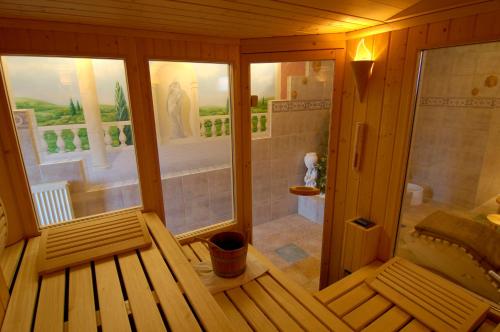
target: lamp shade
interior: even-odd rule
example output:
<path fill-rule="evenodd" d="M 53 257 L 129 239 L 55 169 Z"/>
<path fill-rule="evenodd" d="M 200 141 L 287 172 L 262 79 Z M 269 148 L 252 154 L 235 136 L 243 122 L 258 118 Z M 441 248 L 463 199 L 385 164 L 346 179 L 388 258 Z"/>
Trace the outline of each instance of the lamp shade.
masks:
<path fill-rule="evenodd" d="M 359 60 L 357 61 L 352 61 L 351 64 L 355 81 L 358 91 L 359 96 L 361 103 L 364 99 L 369 80 L 372 74 L 373 64 L 374 66 L 374 60 Z"/>

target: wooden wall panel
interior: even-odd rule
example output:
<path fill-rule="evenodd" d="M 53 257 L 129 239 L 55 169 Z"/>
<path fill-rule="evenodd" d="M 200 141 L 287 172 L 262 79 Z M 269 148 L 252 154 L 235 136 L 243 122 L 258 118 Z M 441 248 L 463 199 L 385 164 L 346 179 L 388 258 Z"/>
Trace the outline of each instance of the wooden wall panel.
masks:
<path fill-rule="evenodd" d="M 140 149 L 136 149 L 139 176 L 144 210 L 154 212 L 164 220 L 164 213 L 160 170 L 157 150 L 153 107 L 151 93 L 148 60 L 153 59 L 195 61 L 212 61 L 232 64 L 239 73 L 239 46 L 236 40 L 217 38 L 203 38 L 194 36 L 111 28 L 106 28 L 84 25 L 25 21 L 24 28 L 18 28 L 15 20 L 0 19 L 0 54 L 53 55 L 59 56 L 104 57 L 125 59 L 135 140 Z M 1 125 L 0 138 L 0 174 L 1 184 L 0 193 L 4 198 L 6 209 L 10 215 L 9 244 L 25 237 L 33 236 L 38 233 L 31 199 L 11 118 L 9 102 L 1 83 L 0 88 L 0 121 Z M 233 97 L 235 112 L 239 114 L 239 94 L 235 93 Z M 242 192 L 241 175 L 236 180 L 237 196 Z M 235 84 L 239 85 L 239 79 L 236 74 L 233 78 Z M 237 211 L 238 218 L 242 218 L 243 214 Z M 235 126 L 242 125 L 235 121 Z M 240 131 L 239 126 L 234 132 Z"/>
<path fill-rule="evenodd" d="M 339 217 L 344 221 L 350 218 L 359 216 L 368 218 L 383 226 L 378 251 L 378 257 L 383 260 L 390 258 L 393 253 L 405 180 L 412 126 L 416 77 L 420 55 L 420 50 L 490 41 L 500 40 L 500 11 L 459 17 L 368 36 L 361 31 L 354 34 L 365 37 L 366 44 L 376 52 L 386 44 L 387 54 L 377 57 L 374 69 L 374 75 L 369 84 L 366 101 L 362 104 L 358 103 L 349 63 L 353 47 L 358 43 L 359 39 L 347 40 L 346 75 L 342 105 L 342 112 L 337 181 L 334 214 L 337 222 Z M 350 166 L 353 144 L 354 126 L 357 121 L 366 121 L 368 125 L 361 168 L 359 173 L 354 171 Z M 378 78 L 377 70 L 383 72 Z M 336 276 L 332 275 L 330 281 L 334 281 Z"/>

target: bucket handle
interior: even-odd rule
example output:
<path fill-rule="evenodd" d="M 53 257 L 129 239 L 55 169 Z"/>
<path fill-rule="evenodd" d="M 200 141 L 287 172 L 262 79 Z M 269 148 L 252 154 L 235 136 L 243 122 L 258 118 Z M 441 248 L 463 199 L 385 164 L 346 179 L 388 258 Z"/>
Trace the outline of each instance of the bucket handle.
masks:
<path fill-rule="evenodd" d="M 204 244 L 210 252 L 211 247 L 212 247 L 219 248 L 217 249 L 223 250 L 223 249 L 219 247 L 219 246 L 204 238 L 200 237 L 195 237 L 196 240 L 198 240 Z"/>

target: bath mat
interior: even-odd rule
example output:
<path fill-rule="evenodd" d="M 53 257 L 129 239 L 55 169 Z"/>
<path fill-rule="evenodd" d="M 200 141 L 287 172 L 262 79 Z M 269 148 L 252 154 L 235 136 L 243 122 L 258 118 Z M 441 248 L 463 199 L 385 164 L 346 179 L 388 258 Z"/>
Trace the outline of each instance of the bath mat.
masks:
<path fill-rule="evenodd" d="M 292 243 L 281 247 L 275 250 L 275 251 L 279 256 L 285 260 L 290 263 L 294 263 L 304 259 L 308 257 L 309 255 L 308 253 L 303 250 L 303 249 Z"/>
<path fill-rule="evenodd" d="M 234 278 L 222 278 L 217 276 L 213 271 L 211 262 L 203 261 L 193 264 L 194 268 L 202 281 L 212 294 L 218 293 L 230 289 L 238 287 L 251 281 L 263 275 L 268 269 L 268 268 L 259 262 L 258 258 L 249 252 L 247 255 L 247 265 L 244 273 Z"/>

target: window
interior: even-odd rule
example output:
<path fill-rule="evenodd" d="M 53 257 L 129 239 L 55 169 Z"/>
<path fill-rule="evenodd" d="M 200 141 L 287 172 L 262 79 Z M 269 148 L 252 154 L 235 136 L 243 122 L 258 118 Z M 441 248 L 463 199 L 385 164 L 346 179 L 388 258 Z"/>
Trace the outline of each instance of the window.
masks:
<path fill-rule="evenodd" d="M 141 205 L 137 170 L 124 60 L 27 56 L 3 56 L 1 60 L 19 143 L 40 227 L 69 220 Z"/>
<path fill-rule="evenodd" d="M 162 182 L 165 213 L 168 227 L 175 235 L 233 219 L 233 163 L 231 103 L 229 86 L 229 65 L 223 64 L 151 61 L 150 68 L 153 100 Z"/>

